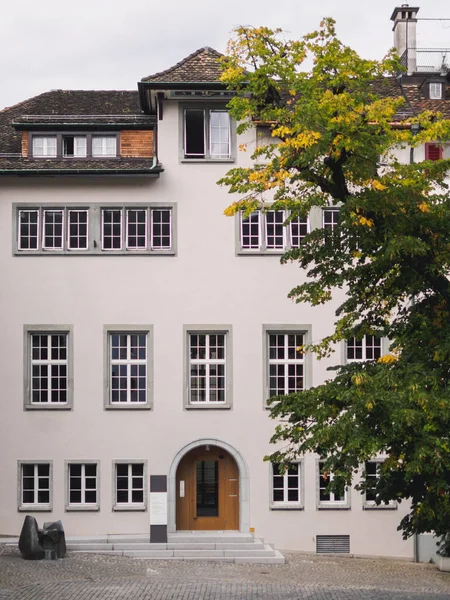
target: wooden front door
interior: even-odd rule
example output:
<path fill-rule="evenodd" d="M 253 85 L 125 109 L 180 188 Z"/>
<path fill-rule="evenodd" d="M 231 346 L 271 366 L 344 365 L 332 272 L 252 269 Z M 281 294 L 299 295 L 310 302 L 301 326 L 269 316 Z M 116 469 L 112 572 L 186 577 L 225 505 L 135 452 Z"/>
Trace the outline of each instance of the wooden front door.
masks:
<path fill-rule="evenodd" d="M 237 464 L 230 454 L 216 446 L 201 446 L 189 452 L 181 461 L 177 470 L 176 492 L 177 514 L 176 526 L 177 530 L 239 530 L 239 476 Z"/>

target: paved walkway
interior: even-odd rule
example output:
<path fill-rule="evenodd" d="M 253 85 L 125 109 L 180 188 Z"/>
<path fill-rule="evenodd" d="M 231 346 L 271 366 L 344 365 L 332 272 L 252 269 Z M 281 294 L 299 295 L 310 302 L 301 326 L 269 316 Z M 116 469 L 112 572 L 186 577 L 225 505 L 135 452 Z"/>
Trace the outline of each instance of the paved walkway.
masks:
<path fill-rule="evenodd" d="M 139 560 L 96 554 L 71 554 L 65 559 L 57 561 L 24 561 L 16 551 L 0 546 L 0 600 L 307 600 L 450 600 L 450 574 L 441 573 L 432 565 L 416 564 L 399 561 L 326 557 L 296 553 L 286 553 L 287 564 L 274 566 Z"/>

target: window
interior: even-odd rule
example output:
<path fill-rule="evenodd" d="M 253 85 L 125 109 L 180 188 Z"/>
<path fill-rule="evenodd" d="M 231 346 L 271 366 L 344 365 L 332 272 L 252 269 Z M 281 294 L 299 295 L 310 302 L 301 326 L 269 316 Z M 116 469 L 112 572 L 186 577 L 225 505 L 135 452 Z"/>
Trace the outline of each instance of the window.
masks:
<path fill-rule="evenodd" d="M 382 353 L 382 340 L 380 337 L 373 335 L 365 335 L 361 340 L 357 340 L 355 337 L 351 338 L 347 341 L 347 362 L 354 362 L 370 360 L 375 360 L 381 357 Z"/>
<path fill-rule="evenodd" d="M 231 404 L 231 326 L 215 330 L 198 328 L 187 328 L 187 394 L 185 398 L 185 408 L 229 408 Z"/>
<path fill-rule="evenodd" d="M 34 157 L 57 157 L 57 136 L 33 136 L 32 141 L 32 152 Z"/>
<path fill-rule="evenodd" d="M 271 509 L 284 508 L 302 508 L 301 483 L 301 463 L 292 463 L 286 466 L 282 466 L 280 471 L 280 464 L 276 463 L 272 463 L 272 492 Z"/>
<path fill-rule="evenodd" d="M 102 207 L 98 205 L 61 207 L 48 205 L 40 206 L 31 206 L 15 205 L 13 214 L 14 218 L 13 226 L 17 233 L 14 243 L 13 251 L 15 255 L 25 254 L 30 255 L 35 254 L 44 255 L 59 253 L 68 255 L 87 254 L 111 255 L 116 253 L 127 254 L 167 254 L 174 255 L 176 251 L 174 233 L 176 207 L 157 204 L 152 205 L 116 206 Z"/>
<path fill-rule="evenodd" d="M 324 209 L 322 215 L 323 213 L 323 228 L 328 231 L 333 232 L 335 228 L 339 222 L 339 209 Z"/>
<path fill-rule="evenodd" d="M 296 217 L 290 220 L 286 223 L 289 217 L 289 212 L 281 210 L 271 210 L 264 212 L 259 210 L 253 212 L 246 216 L 241 212 L 239 218 L 239 242 L 238 252 L 246 253 L 250 251 L 252 253 L 259 253 L 284 252 L 292 248 L 300 247 L 309 232 L 309 221 L 307 217 Z"/>
<path fill-rule="evenodd" d="M 26 511 L 50 511 L 52 502 L 51 492 L 52 466 L 51 462 L 37 461 L 36 462 L 20 461 L 19 466 L 20 495 L 19 502 L 19 510 Z"/>
<path fill-rule="evenodd" d="M 269 397 L 288 394 L 304 390 L 304 354 L 301 349 L 304 343 L 304 336 L 300 333 L 284 333 L 270 332 L 267 334 L 268 354 Z"/>
<path fill-rule="evenodd" d="M 98 499 L 98 465 L 96 462 L 82 463 L 75 462 L 67 464 L 68 474 L 68 502 L 65 510 L 98 510 L 99 506 Z"/>
<path fill-rule="evenodd" d="M 318 462 L 319 490 L 319 502 L 318 504 L 319 508 L 349 508 L 349 495 L 347 490 L 343 484 L 342 489 L 337 492 L 333 492 L 328 489 L 329 484 L 333 479 L 333 473 L 327 472 L 324 467 L 324 463 L 321 461 Z"/>
<path fill-rule="evenodd" d="M 25 365 L 26 371 L 25 408 L 30 409 L 66 409 L 72 407 L 72 343 L 71 328 L 67 326 L 24 326 L 25 338 L 26 358 Z"/>
<path fill-rule="evenodd" d="M 88 210 L 70 209 L 67 211 L 68 214 L 67 248 L 70 250 L 86 250 L 88 247 Z"/>
<path fill-rule="evenodd" d="M 107 365 L 108 373 L 108 381 L 105 402 L 105 408 L 142 408 L 146 409 L 151 408 L 152 378 L 152 353 L 151 349 L 152 339 L 151 334 L 152 330 L 151 326 L 133 326 L 116 329 L 112 326 L 105 329 Z"/>
<path fill-rule="evenodd" d="M 118 156 L 118 134 L 104 136 L 87 133 L 84 134 L 62 133 L 55 134 L 46 136 L 31 134 L 31 156 L 35 158 L 93 158 L 109 158 Z"/>
<path fill-rule="evenodd" d="M 435 143 L 425 143 L 425 160 L 437 161 L 443 158 L 443 146 L 439 144 Z"/>
<path fill-rule="evenodd" d="M 135 461 L 131 462 L 115 462 L 115 487 L 114 510 L 145 510 L 146 506 L 146 491 L 145 487 L 146 475 L 146 466 L 144 462 Z"/>
<path fill-rule="evenodd" d="M 37 250 L 39 246 L 39 210 L 19 210 L 18 215 L 18 246 L 19 250 Z"/>
<path fill-rule="evenodd" d="M 385 502 L 378 504 L 376 501 L 377 497 L 375 489 L 365 491 L 364 500 L 364 509 L 396 509 L 397 505 L 395 501 Z M 364 476 L 367 482 L 371 482 L 374 487 L 379 476 L 380 470 L 383 460 L 379 458 L 378 460 L 366 461 L 364 469 Z"/>
<path fill-rule="evenodd" d="M 116 157 L 117 153 L 117 140 L 116 136 L 100 136 L 92 135 L 92 157 Z"/>
<path fill-rule="evenodd" d="M 86 136 L 62 135 L 62 151 L 63 157 L 87 157 L 87 140 Z"/>
<path fill-rule="evenodd" d="M 443 96 L 442 91 L 443 93 L 443 88 L 442 83 L 432 82 L 433 83 L 429 83 L 429 98 L 432 99 L 436 99 L 440 100 Z"/>
<path fill-rule="evenodd" d="M 226 396 L 226 335 L 223 333 L 218 334 L 192 333 L 189 337 L 190 363 L 190 379 L 189 383 L 190 393 L 190 402 L 195 403 L 199 402 L 208 403 L 225 402 Z"/>
<path fill-rule="evenodd" d="M 104 208 L 102 212 L 102 250 L 123 250 L 123 248 L 134 251 L 172 251 L 172 208 L 132 208 L 128 209 L 116 208 Z"/>
<path fill-rule="evenodd" d="M 210 159 L 214 160 L 227 159 L 231 159 L 231 126 L 229 113 L 225 109 L 215 108 L 184 108 L 184 142 L 183 146 L 185 159 Z"/>
<path fill-rule="evenodd" d="M 43 231 L 42 248 L 48 250 L 59 250 L 63 249 L 64 210 L 43 210 Z"/>

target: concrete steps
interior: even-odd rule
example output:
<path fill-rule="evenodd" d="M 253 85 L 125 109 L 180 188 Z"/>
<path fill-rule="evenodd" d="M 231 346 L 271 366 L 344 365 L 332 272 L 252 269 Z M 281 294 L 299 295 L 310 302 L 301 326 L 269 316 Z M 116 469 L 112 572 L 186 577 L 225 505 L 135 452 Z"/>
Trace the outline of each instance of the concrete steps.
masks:
<path fill-rule="evenodd" d="M 283 556 L 269 544 L 265 543 L 249 534 L 242 534 L 238 532 L 182 532 L 174 534 L 169 534 L 167 543 L 150 544 L 148 535 L 114 535 L 91 537 L 67 537 L 67 549 L 72 552 L 99 553 L 142 559 L 177 560 L 196 560 L 212 562 L 223 562 L 273 564 L 284 564 L 285 560 Z"/>

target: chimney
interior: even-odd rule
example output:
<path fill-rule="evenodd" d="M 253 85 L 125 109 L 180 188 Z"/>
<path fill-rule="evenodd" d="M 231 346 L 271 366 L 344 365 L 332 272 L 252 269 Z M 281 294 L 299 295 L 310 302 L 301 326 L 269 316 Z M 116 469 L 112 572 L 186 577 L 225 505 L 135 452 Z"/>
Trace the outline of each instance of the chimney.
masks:
<path fill-rule="evenodd" d="M 403 4 L 399 7 L 396 7 L 392 14 L 391 19 L 394 23 L 393 29 L 394 35 L 394 46 L 397 50 L 398 55 L 402 58 L 402 63 L 407 69 L 408 75 L 417 71 L 416 56 L 416 49 L 417 45 L 416 34 L 417 14 L 420 8 L 418 7 L 411 7 L 407 4 Z"/>

